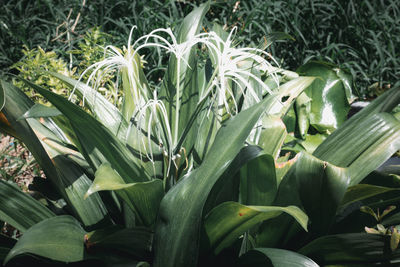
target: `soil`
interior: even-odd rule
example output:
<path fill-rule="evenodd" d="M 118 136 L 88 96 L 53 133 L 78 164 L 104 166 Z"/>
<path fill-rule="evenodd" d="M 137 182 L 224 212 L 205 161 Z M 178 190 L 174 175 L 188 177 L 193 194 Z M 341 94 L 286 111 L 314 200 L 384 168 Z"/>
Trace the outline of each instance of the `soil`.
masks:
<path fill-rule="evenodd" d="M 14 138 L 10 136 L 5 135 L 1 135 L 0 148 L 0 179 L 6 180 L 11 182 L 15 182 L 23 191 L 28 191 L 28 185 L 32 182 L 34 176 L 44 176 L 40 168 L 36 163 L 32 154 L 28 151 L 24 145 Z"/>

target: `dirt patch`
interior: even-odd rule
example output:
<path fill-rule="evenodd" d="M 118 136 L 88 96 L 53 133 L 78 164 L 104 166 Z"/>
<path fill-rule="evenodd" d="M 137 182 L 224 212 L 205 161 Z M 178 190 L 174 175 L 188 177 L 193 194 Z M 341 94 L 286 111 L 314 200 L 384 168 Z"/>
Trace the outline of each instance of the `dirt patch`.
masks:
<path fill-rule="evenodd" d="M 44 177 L 44 175 L 34 158 L 27 148 L 20 142 L 14 138 L 10 136 L 5 135 L 1 135 L 0 148 L 0 179 L 16 182 L 20 188 L 24 191 L 28 191 L 28 185 L 32 182 L 34 176 L 40 176 Z"/>

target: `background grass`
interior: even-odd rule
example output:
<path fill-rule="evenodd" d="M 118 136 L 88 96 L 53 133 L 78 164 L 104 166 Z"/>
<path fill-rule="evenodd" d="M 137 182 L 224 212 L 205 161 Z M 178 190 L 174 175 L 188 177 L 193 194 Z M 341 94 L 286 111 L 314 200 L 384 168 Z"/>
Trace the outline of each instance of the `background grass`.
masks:
<path fill-rule="evenodd" d="M 294 37 L 295 41 L 278 41 L 270 47 L 272 53 L 281 63 L 283 67 L 293 70 L 310 60 L 325 60 L 346 68 L 353 74 L 357 87 L 364 97 L 373 96 L 377 89 L 397 83 L 400 76 L 400 3 L 396 0 L 335 0 L 331 1 L 319 0 L 303 0 L 272 1 L 252 0 L 240 1 L 228 0 L 226 1 L 211 1 L 212 6 L 207 18 L 209 22 L 217 22 L 229 28 L 238 27 L 237 37 L 243 41 L 257 46 L 268 38 L 272 32 L 285 32 Z M 124 0 L 116 1 L 94 0 L 89 1 L 75 0 L 39 0 L 35 1 L 23 0 L 0 0 L 0 69 L 3 73 L 11 71 L 18 74 L 17 69 L 9 70 L 11 66 L 23 57 L 22 44 L 31 49 L 41 46 L 45 51 L 53 50 L 64 58 L 65 62 L 77 64 L 76 55 L 70 55 L 68 51 L 79 48 L 78 44 L 89 29 L 95 26 L 101 26 L 101 30 L 109 35 L 107 41 L 121 47 L 126 44 L 127 38 L 132 25 L 137 25 L 138 29 L 134 33 L 134 39 L 158 27 L 174 27 L 180 22 L 181 18 L 191 10 L 193 5 L 197 5 L 204 1 L 159 1 L 155 0 L 139 1 Z M 164 59 L 156 50 L 146 55 L 146 60 L 161 66 Z M 75 23 L 78 13 L 80 17 L 72 33 L 71 28 Z M 70 38 L 65 34 L 56 39 L 62 32 L 70 31 Z M 375 82 L 375 86 L 368 89 Z"/>

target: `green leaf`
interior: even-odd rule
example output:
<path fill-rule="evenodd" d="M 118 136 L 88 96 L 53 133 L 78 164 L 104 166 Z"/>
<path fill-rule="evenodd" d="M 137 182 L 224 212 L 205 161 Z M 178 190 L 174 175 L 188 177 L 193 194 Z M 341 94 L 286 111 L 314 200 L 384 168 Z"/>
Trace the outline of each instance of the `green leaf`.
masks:
<path fill-rule="evenodd" d="M 300 136 L 304 139 L 308 131 L 310 124 L 310 120 L 309 115 L 310 117 L 311 108 L 312 98 L 308 97 L 305 91 L 304 93 L 300 94 L 298 98 L 296 98 L 295 105 L 296 109 L 298 126 L 299 130 Z"/>
<path fill-rule="evenodd" d="M 124 119 L 120 111 L 111 103 L 106 99 L 98 92 L 84 83 L 78 81 L 71 78 L 58 73 L 52 72 L 48 73 L 52 75 L 62 81 L 72 89 L 76 89 L 80 94 L 81 97 L 84 98 L 85 105 L 89 108 L 97 119 L 102 122 L 101 123 L 117 136 L 119 132 L 122 136 L 124 131 L 127 127 L 127 123 Z"/>
<path fill-rule="evenodd" d="M 264 206 L 247 206 L 234 202 L 225 202 L 213 209 L 205 218 L 204 227 L 210 243 L 210 247 L 213 249 L 215 254 L 220 253 L 225 248 L 231 246 L 236 239 L 243 233 L 261 222 L 278 216 L 284 212 L 292 216 L 299 222 L 306 231 L 308 219 L 306 214 L 297 207 L 293 206 L 286 207 Z"/>
<path fill-rule="evenodd" d="M 213 208 L 222 203 L 228 201 L 239 201 L 239 197 L 240 175 L 239 170 L 248 162 L 254 159 L 259 155 L 262 150 L 257 146 L 244 146 L 241 150 L 221 177 L 216 183 L 212 189 L 208 197 L 203 209 L 203 214 L 205 215 L 209 213 Z"/>
<path fill-rule="evenodd" d="M 33 106 L 33 102 L 20 90 L 14 86 L 4 81 L 1 81 L 1 88 L 5 91 L 6 99 L 5 105 L 2 111 L 3 112 L 6 126 L 10 128 L 14 133 L 8 131 L 4 128 L 2 122 L 1 130 L 4 130 L 23 141 L 38 163 L 42 168 L 47 177 L 51 179 L 57 175 L 54 167 L 44 148 L 27 122 L 24 120 L 17 121 L 23 114 Z"/>
<path fill-rule="evenodd" d="M 378 97 L 364 108 L 349 119 L 343 124 L 343 127 L 349 124 L 356 124 L 356 123 L 364 120 L 371 115 L 376 114 L 383 112 L 391 112 L 400 102 L 400 92 L 399 87 L 394 87 Z"/>
<path fill-rule="evenodd" d="M 61 96 L 46 90 L 28 81 L 24 80 L 27 84 L 35 89 L 47 99 L 63 113 L 69 120 L 80 142 L 80 144 L 83 149 L 81 152 L 89 163 L 96 169 L 104 162 L 109 162 L 112 166 L 126 182 L 136 182 L 148 180 L 148 176 L 144 173 L 143 169 L 135 164 L 135 158 L 124 144 L 119 141 L 107 128 L 80 108 L 65 99 Z"/>
<path fill-rule="evenodd" d="M 251 267 L 268 266 L 267 264 L 270 262 L 270 266 L 279 267 L 285 267 L 290 266 L 297 267 L 320 267 L 313 260 L 301 254 L 292 251 L 280 249 L 272 248 L 256 248 L 251 250 L 245 254 L 240 258 L 240 262 L 241 266 Z"/>
<path fill-rule="evenodd" d="M 298 154 L 298 158 L 280 183 L 275 201 L 273 206 L 286 206 L 293 205 L 304 209 L 310 220 L 310 224 L 309 231 L 315 235 L 322 235 L 328 232 L 334 220 L 335 215 L 349 184 L 350 179 L 349 174 L 346 169 L 338 167 L 318 159 L 304 152 Z M 258 246 L 277 246 L 289 242 L 290 238 L 301 230 L 293 221 L 289 216 L 281 216 L 280 218 L 263 223 L 257 238 L 257 242 Z"/>
<path fill-rule="evenodd" d="M 265 154 L 271 154 L 274 160 L 279 156 L 280 150 L 282 146 L 287 134 L 285 125 L 282 120 L 278 117 L 269 116 L 265 116 L 262 121 L 262 129 L 257 145 L 263 149 Z"/>
<path fill-rule="evenodd" d="M 275 162 L 275 169 L 277 181 L 277 186 L 279 189 L 279 186 L 283 178 L 290 169 L 295 162 L 297 161 L 298 157 L 301 154 L 298 154 L 293 158 L 289 160 L 288 161 L 289 155 L 288 153 L 288 155 L 280 158 Z"/>
<path fill-rule="evenodd" d="M 129 183 L 125 183 L 115 170 L 113 170 L 110 164 L 106 163 L 98 168 L 95 174 L 95 179 L 85 195 L 87 197 L 98 191 L 107 190 L 114 190 L 136 214 L 138 222 L 146 226 L 152 226 L 155 222 L 159 206 L 164 193 L 162 180 L 157 179 L 147 182 Z"/>
<path fill-rule="evenodd" d="M 149 259 L 151 255 L 151 253 L 153 234 L 149 229 L 141 227 L 127 228 L 124 229 L 118 226 L 114 226 L 112 227 L 98 230 L 88 233 L 85 237 L 85 245 L 88 252 L 91 253 L 103 254 L 107 255 L 111 253 L 123 253 L 128 255 L 133 258 L 142 260 Z"/>
<path fill-rule="evenodd" d="M 102 220 L 106 212 L 102 202 L 99 196 L 94 196 L 87 201 L 83 202 L 83 196 L 87 188 L 91 182 L 82 169 L 64 156 L 65 153 L 71 156 L 81 156 L 75 150 L 68 148 L 68 144 L 64 142 L 63 132 L 48 120 L 44 125 L 34 118 L 17 120 L 30 109 L 33 105 L 32 101 L 17 88 L 7 83 L 2 82 L 2 87 L 6 90 L 7 102 L 3 110 L 9 120 L 17 131 L 21 139 L 33 155 L 44 171 L 47 177 L 73 210 L 87 226 L 94 224 Z M 49 125 L 55 126 L 51 129 Z M 52 147 L 49 143 L 54 144 Z M 55 150 L 54 146 L 58 147 Z"/>
<path fill-rule="evenodd" d="M 277 181 L 275 171 L 275 162 L 271 155 L 264 154 L 248 162 L 245 166 L 240 169 L 241 180 L 240 185 L 240 201 L 242 204 L 251 205 L 266 206 L 271 205 L 276 195 L 278 187 L 277 186 Z"/>
<path fill-rule="evenodd" d="M 347 114 L 350 108 L 349 101 L 352 100 L 348 98 L 349 92 L 349 84 L 352 84 L 351 76 L 345 77 L 342 72 L 339 76 L 338 73 L 343 71 L 338 68 L 325 63 L 317 62 L 308 62 L 296 71 L 301 75 L 314 76 L 318 78 L 314 80 L 311 86 L 306 89 L 304 93 L 304 98 L 299 98 L 298 106 L 304 112 L 300 112 L 299 121 L 299 127 L 303 136 L 307 133 L 308 126 L 303 124 L 306 116 L 310 124 L 321 133 L 330 133 L 337 129 L 347 118 Z"/>
<path fill-rule="evenodd" d="M 300 141 L 301 146 L 303 146 L 308 153 L 313 153 L 318 146 L 326 139 L 326 135 L 320 134 L 310 135 L 312 134 L 306 134 L 305 136 L 305 140 Z"/>
<path fill-rule="evenodd" d="M 218 179 L 228 167 L 230 163 L 239 152 L 251 130 L 260 117 L 262 112 L 270 106 L 268 104 L 274 103 L 274 99 L 268 98 L 268 99 L 246 110 L 241 112 L 236 116 L 228 121 L 218 132 L 214 142 L 200 167 L 190 173 L 166 194 L 161 203 L 156 231 L 155 244 L 155 266 L 191 266 L 196 264 L 198 255 L 200 218 L 202 217 L 202 210 L 204 205 L 211 190 Z"/>
<path fill-rule="evenodd" d="M 53 107 L 44 106 L 44 105 L 37 103 L 35 103 L 22 117 L 17 120 L 31 118 L 35 118 L 50 117 L 62 115 L 62 113 L 55 108 Z"/>
<path fill-rule="evenodd" d="M 74 218 L 68 215 L 64 215 L 47 219 L 40 222 L 28 229 L 11 250 L 4 261 L 5 264 L 17 256 L 24 254 L 32 254 L 48 258 L 53 260 L 65 262 L 74 262 L 84 260 L 84 238 L 85 232 Z"/>
<path fill-rule="evenodd" d="M 349 167 L 349 171 L 351 176 L 350 186 L 357 184 L 371 172 L 377 168 L 395 153 L 400 147 L 400 122 L 391 115 L 387 113 L 378 113 L 367 117 L 361 121 L 356 120 L 351 124 L 347 123 L 330 136 L 314 151 L 313 155 L 321 159 L 342 167 Z"/>
<path fill-rule="evenodd" d="M 340 168 L 326 162 L 320 160 L 306 153 L 301 153 L 296 162 L 286 175 L 280 185 L 275 204 L 281 206 L 292 205 L 296 205 L 304 208 L 311 221 L 311 225 L 310 230 L 320 234 L 326 233 L 333 222 L 333 219 L 349 184 L 350 178 L 346 169 Z"/>
<path fill-rule="evenodd" d="M 396 190 L 400 190 L 400 189 L 385 187 L 366 184 L 359 184 L 348 188 L 340 206 L 342 207 L 346 206 L 354 202 L 362 200 L 371 197 L 388 192 Z"/>
<path fill-rule="evenodd" d="M 53 161 L 60 179 L 61 184 L 56 186 L 64 188 L 64 198 L 74 212 L 80 219 L 85 226 L 88 227 L 92 226 L 101 222 L 107 217 L 107 210 L 99 194 L 92 194 L 89 199 L 84 199 L 84 195 L 93 182 L 86 175 L 83 169 L 67 158 L 60 156 L 56 156 Z"/>
<path fill-rule="evenodd" d="M 269 107 L 267 114 L 271 115 L 275 115 L 279 117 L 283 117 L 288 111 L 292 105 L 293 101 L 307 88 L 312 84 L 316 77 L 299 77 L 294 79 L 287 82 L 280 86 L 278 91 L 273 93 L 276 101 Z"/>
<path fill-rule="evenodd" d="M 349 234 L 342 234 L 326 236 L 316 239 L 298 251 L 303 254 L 313 259 L 321 265 L 329 265 L 358 264 L 362 265 L 379 264 L 377 263 L 386 265 L 390 263 L 394 263 L 400 261 L 400 251 L 398 250 L 391 252 L 389 245 L 390 240 L 389 236 L 361 233 L 353 233 Z"/>
<path fill-rule="evenodd" d="M 16 228 L 22 232 L 24 232 L 29 228 L 37 223 L 41 221 L 56 216 L 42 204 L 28 195 L 19 190 L 17 187 L 10 184 L 0 179 L 0 202 L 2 203 L 0 206 L 0 220 L 4 221 L 8 223 Z"/>
<path fill-rule="evenodd" d="M 182 135 L 183 131 L 195 109 L 198 101 L 198 91 L 201 87 L 197 87 L 197 79 L 196 54 L 193 50 L 189 50 L 183 57 L 178 64 L 178 60 L 175 56 L 171 56 L 168 65 L 167 70 L 163 79 L 163 87 L 160 93 L 160 98 L 165 99 L 164 103 L 168 112 L 170 124 L 174 127 L 179 122 L 179 127 L 177 135 L 176 137 L 174 132 L 172 137 L 177 140 Z M 177 43 L 179 44 L 192 39 L 200 31 L 202 21 L 210 6 L 209 1 L 193 9 L 184 19 L 181 23 L 177 33 Z M 176 121 L 177 118 L 175 113 L 178 108 L 179 112 L 179 121 Z M 177 96 L 180 100 L 177 108 L 176 104 L 176 100 Z M 178 71 L 178 66 L 179 64 L 179 74 Z M 178 93 L 178 88 L 180 89 Z"/>
<path fill-rule="evenodd" d="M 2 110 L 5 104 L 6 98 L 5 92 L 3 88 L 2 87 L 1 85 L 0 88 L 0 111 Z"/>
<path fill-rule="evenodd" d="M 132 54 L 129 54 L 129 50 L 126 51 L 124 56 L 125 60 L 129 61 L 132 65 L 129 69 L 128 66 L 123 66 L 120 72 L 121 72 L 122 87 L 124 95 L 122 104 L 121 113 L 125 121 L 129 121 L 133 117 L 134 113 L 137 108 L 138 103 L 135 103 L 135 99 L 133 96 L 139 93 L 136 91 L 144 91 L 144 93 L 140 93 L 144 96 L 147 94 L 151 95 L 152 93 L 150 90 L 145 74 L 144 74 L 140 55 L 137 52 L 132 58 Z"/>

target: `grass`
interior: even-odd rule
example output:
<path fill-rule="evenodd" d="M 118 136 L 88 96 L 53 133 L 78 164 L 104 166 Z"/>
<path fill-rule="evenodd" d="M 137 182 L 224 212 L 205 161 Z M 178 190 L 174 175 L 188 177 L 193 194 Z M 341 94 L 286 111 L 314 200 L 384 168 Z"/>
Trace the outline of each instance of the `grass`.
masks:
<path fill-rule="evenodd" d="M 398 48 L 400 44 L 400 6 L 396 0 L 367 0 L 363 1 L 345 0 L 324 1 L 320 0 L 300 1 L 294 0 L 282 1 L 278 0 L 270 1 L 249 0 L 245 1 L 228 0 L 226 1 L 211 1 L 212 6 L 207 18 L 210 23 L 216 21 L 228 27 L 237 26 L 239 30 L 237 36 L 257 46 L 270 38 L 272 32 L 285 32 L 294 37 L 295 41 L 278 41 L 271 46 L 272 55 L 281 60 L 283 68 L 295 69 L 309 60 L 324 60 L 348 69 L 355 78 L 358 89 L 364 97 L 370 94 L 368 87 L 376 82 L 380 88 L 400 81 L 400 60 Z M 160 1 L 156 0 L 142 1 L 131 1 L 121 0 L 117 1 L 47 0 L 32 1 L 26 0 L 15 0 L 4 3 L 0 13 L 0 68 L 3 72 L 8 72 L 8 68 L 22 57 L 22 44 L 31 49 L 39 45 L 46 51 L 53 50 L 62 55 L 67 62 L 77 62 L 68 52 L 72 49 L 76 49 L 85 32 L 90 28 L 98 26 L 112 37 L 110 42 L 121 47 L 126 43 L 126 37 L 134 24 L 139 28 L 134 33 L 134 39 L 158 27 L 175 27 L 183 16 L 189 12 L 193 6 L 205 1 Z M 160 67 L 165 58 L 155 50 L 147 54 L 145 60 Z M 69 28 L 70 38 L 65 34 L 56 38 Z M 158 77 L 158 73 L 154 73 L 154 78 Z"/>

